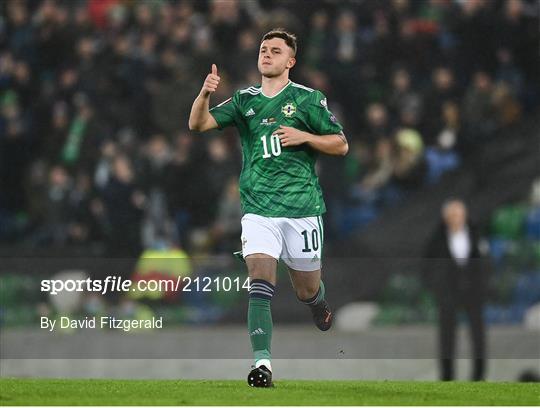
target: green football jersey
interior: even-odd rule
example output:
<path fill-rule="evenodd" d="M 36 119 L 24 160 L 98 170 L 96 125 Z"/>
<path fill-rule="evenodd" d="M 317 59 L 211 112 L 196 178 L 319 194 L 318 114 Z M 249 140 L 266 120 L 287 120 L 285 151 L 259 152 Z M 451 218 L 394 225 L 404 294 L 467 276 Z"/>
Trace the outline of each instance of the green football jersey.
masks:
<path fill-rule="evenodd" d="M 320 215 L 326 211 L 315 167 L 317 152 L 307 144 L 291 147 L 282 147 L 279 138 L 274 133 L 281 125 L 288 126 L 317 135 L 337 134 L 342 131 L 342 127 L 328 109 L 326 98 L 321 92 L 290 81 L 276 96 L 268 97 L 263 94 L 260 86 L 254 86 L 235 92 L 233 96 L 210 110 L 220 129 L 230 126 L 236 126 L 240 135 L 243 154 L 243 164 L 239 182 L 242 208 L 243 212 L 270 217 L 296 218 Z"/>

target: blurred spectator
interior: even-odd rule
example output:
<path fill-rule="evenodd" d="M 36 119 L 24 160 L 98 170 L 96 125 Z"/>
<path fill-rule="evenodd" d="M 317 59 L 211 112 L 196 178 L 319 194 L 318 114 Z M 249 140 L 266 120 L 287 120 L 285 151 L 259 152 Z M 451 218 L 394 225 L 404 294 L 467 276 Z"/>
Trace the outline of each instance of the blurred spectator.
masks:
<path fill-rule="evenodd" d="M 43 135 L 40 145 L 43 157 L 50 165 L 60 160 L 63 147 L 68 133 L 69 123 L 69 117 L 68 106 L 64 101 L 55 102 L 52 112 L 52 117 L 48 128 L 45 135 Z"/>
<path fill-rule="evenodd" d="M 497 128 L 503 128 L 518 122 L 521 117 L 521 106 L 514 96 L 509 86 L 504 83 L 500 83 L 495 86 L 493 97 L 493 103 L 497 120 Z"/>
<path fill-rule="evenodd" d="M 65 245 L 68 239 L 70 219 L 70 192 L 72 188 L 72 181 L 64 167 L 60 166 L 55 166 L 50 169 L 46 188 L 42 190 L 41 197 L 36 197 L 43 205 L 39 209 L 40 213 L 35 214 L 36 219 L 40 225 L 31 238 L 31 244 L 36 246 L 41 245 L 47 245 L 60 246 Z"/>
<path fill-rule="evenodd" d="M 438 132 L 435 139 L 435 146 L 445 150 L 456 149 L 459 145 L 460 141 L 461 123 L 461 114 L 459 106 L 454 101 L 446 101 L 441 108 L 441 117 L 440 126 L 438 126 Z"/>
<path fill-rule="evenodd" d="M 425 68 L 430 67 L 429 56 L 436 55 L 434 48 L 434 42 L 432 37 L 418 31 L 414 19 L 404 19 L 398 23 L 397 28 L 396 44 L 395 49 L 395 60 L 400 62 L 409 68 L 421 75 L 427 73 Z"/>
<path fill-rule="evenodd" d="M 219 203 L 216 220 L 211 229 L 211 238 L 215 252 L 220 252 L 231 253 L 238 249 L 239 245 L 238 237 L 240 236 L 241 228 L 240 222 L 242 217 L 240 202 L 239 184 L 236 177 L 232 177 L 227 182 L 222 196 Z"/>
<path fill-rule="evenodd" d="M 77 94 L 74 98 L 74 102 L 76 113 L 70 124 L 60 156 L 63 163 L 73 169 L 81 169 L 90 170 L 94 168 L 97 155 L 102 136 L 103 129 L 99 120 L 95 115 L 94 109 L 91 105 L 86 95 L 82 94 Z"/>
<path fill-rule="evenodd" d="M 369 105 L 366 111 L 366 117 L 367 123 L 361 140 L 371 146 L 375 146 L 379 141 L 391 138 L 391 125 L 388 112 L 385 105 L 378 103 L 374 103 Z"/>
<path fill-rule="evenodd" d="M 159 130 L 167 134 L 173 134 L 183 124 L 185 124 L 189 115 L 191 101 L 193 97 L 199 90 L 199 84 L 189 75 L 192 71 L 189 60 L 179 58 L 177 52 L 172 48 L 167 47 L 160 55 L 162 68 L 160 76 L 154 87 L 151 91 L 151 103 L 152 118 L 153 122 Z"/>
<path fill-rule="evenodd" d="M 526 2 L 522 0 L 509 0 L 503 3 L 502 15 L 499 19 L 496 32 L 497 36 L 497 44 L 502 47 L 507 49 L 514 57 L 518 65 L 524 70 L 526 74 L 530 74 L 534 69 L 538 67 L 538 58 L 533 55 L 530 50 L 533 45 L 537 46 L 538 40 L 533 33 L 533 30 L 537 32 L 538 22 L 538 5 L 533 2 Z"/>
<path fill-rule="evenodd" d="M 350 10 L 346 10 L 341 12 L 337 18 L 336 27 L 329 50 L 333 54 L 330 58 L 338 63 L 343 69 L 354 69 L 359 62 L 360 55 L 358 53 L 360 49 L 359 45 L 360 41 L 357 29 L 357 16 Z"/>
<path fill-rule="evenodd" d="M 97 188 L 102 191 L 108 183 L 112 173 L 113 161 L 117 154 L 118 149 L 117 144 L 110 140 L 105 140 L 101 146 L 100 152 L 100 156 L 96 163 L 94 177 L 94 183 Z"/>
<path fill-rule="evenodd" d="M 427 170 L 424 158 L 424 146 L 420 135 L 416 130 L 404 128 L 397 131 L 392 139 L 388 138 L 380 139 L 375 146 L 372 154 L 368 154 L 364 151 L 356 149 L 353 154 L 360 160 L 359 164 L 365 166 L 365 171 L 360 182 L 356 183 L 351 189 L 351 198 L 356 202 L 384 207 L 392 205 L 399 201 L 404 193 L 417 188 L 423 183 Z"/>
<path fill-rule="evenodd" d="M 472 147 L 484 141 L 488 138 L 492 136 L 497 126 L 497 122 L 496 112 L 494 106 L 494 85 L 491 77 L 486 71 L 479 71 L 474 74 L 473 81 L 466 92 L 463 103 L 464 123 L 466 127 L 467 137 L 467 143 Z"/>
<path fill-rule="evenodd" d="M 467 315 L 472 341 L 473 368 L 470 379 L 474 381 L 483 380 L 485 375 L 485 328 L 482 314 L 487 284 L 485 266 L 481 260 L 479 236 L 476 228 L 468 218 L 466 205 L 460 200 L 453 199 L 446 202 L 442 208 L 442 222 L 430 239 L 425 255 L 426 259 L 424 267 L 424 280 L 429 288 L 433 291 L 438 305 L 439 323 L 439 343 L 440 377 L 444 382 L 455 379 L 454 368 L 456 333 L 458 323 L 458 312 L 463 309 Z"/>
<path fill-rule="evenodd" d="M 438 130 L 443 105 L 447 102 L 452 102 L 457 103 L 459 99 L 459 91 L 456 84 L 454 74 L 449 67 L 439 67 L 433 70 L 431 77 L 432 81 L 432 86 L 428 87 L 424 97 L 423 128 L 422 126 L 425 142 L 429 145 L 434 144 L 434 139 Z"/>
<path fill-rule="evenodd" d="M 237 44 L 237 40 L 241 27 L 239 23 L 241 20 L 246 21 L 246 16 L 243 16 L 240 7 L 240 2 L 237 0 L 226 1 L 214 0 L 210 0 L 209 20 L 213 36 L 213 41 L 215 44 L 215 49 L 218 54 L 219 61 L 229 71 L 234 63 L 234 59 L 224 58 L 228 53 L 229 48 L 233 45 Z"/>
<path fill-rule="evenodd" d="M 119 257 L 137 257 L 141 250 L 141 223 L 147 199 L 137 184 L 131 162 L 127 157 L 120 155 L 114 158 L 112 169 L 112 175 L 105 187 L 102 194 L 103 200 L 103 212 L 108 227 L 107 231 L 108 251 L 110 256 Z"/>
<path fill-rule="evenodd" d="M 388 105 L 393 114 L 399 118 L 402 126 L 413 127 L 417 127 L 421 114 L 422 103 L 420 95 L 412 89 L 410 74 L 406 69 L 399 69 L 395 71 L 392 80 L 392 93 L 391 93 L 388 101 Z"/>
<path fill-rule="evenodd" d="M 499 48 L 497 52 L 498 67 L 495 76 L 496 82 L 507 84 L 514 96 L 521 96 L 523 91 L 523 75 L 519 68 L 516 65 L 512 54 L 510 50 L 506 48 Z"/>
<path fill-rule="evenodd" d="M 367 45 L 366 54 L 366 59 L 359 73 L 364 81 L 384 80 L 389 77 L 396 53 L 396 42 L 393 16 L 387 16 L 383 13 L 378 12 L 373 14 L 372 31 L 372 38 L 366 36 Z M 397 6 L 399 2 L 393 2 L 393 6 Z M 407 2 L 401 2 L 403 4 Z"/>
<path fill-rule="evenodd" d="M 373 202 L 378 200 L 380 195 L 379 191 L 388 184 L 392 176 L 393 169 L 392 144 L 389 139 L 382 139 L 376 146 L 373 155 L 361 150 L 357 149 L 355 153 L 359 156 L 360 164 L 365 166 L 366 170 L 365 174 L 359 183 L 351 188 L 353 197 L 361 202 Z"/>
<path fill-rule="evenodd" d="M 419 187 L 423 182 L 426 172 L 426 164 L 424 160 L 424 145 L 420 134 L 413 129 L 400 129 L 395 136 L 395 154 L 393 160 L 393 181 L 399 187 L 406 190 Z"/>
<path fill-rule="evenodd" d="M 436 183 L 445 172 L 452 170 L 459 166 L 461 160 L 458 153 L 460 148 L 461 138 L 461 126 L 459 106 L 454 102 L 448 101 L 442 106 L 441 119 L 434 143 L 436 144 L 427 147 L 425 156 L 428 167 L 427 181 L 430 183 Z"/>
<path fill-rule="evenodd" d="M 14 212 L 20 211 L 26 205 L 24 193 L 20 185 L 21 181 L 24 177 L 25 169 L 27 165 L 29 157 L 30 140 L 32 136 L 32 125 L 30 112 L 24 110 L 19 101 L 18 95 L 11 90 L 4 93 L 0 99 L 0 195 L 5 209 Z"/>
<path fill-rule="evenodd" d="M 189 249 L 189 237 L 193 226 L 198 225 L 202 222 L 208 222 L 206 210 L 203 204 L 207 202 L 206 187 L 206 153 L 200 143 L 196 141 L 191 133 L 181 132 L 176 136 L 171 160 L 166 168 L 166 192 L 169 210 L 176 228 L 176 236 L 181 246 Z"/>
<path fill-rule="evenodd" d="M 158 240 L 164 240 L 168 242 L 176 242 L 175 235 L 172 221 L 169 216 L 168 205 L 166 198 L 167 167 L 170 162 L 172 157 L 168 143 L 163 135 L 155 135 L 148 142 L 145 150 L 140 172 L 141 184 L 147 197 L 146 210 L 146 217 L 143 226 L 143 241 L 144 247 L 149 248 L 155 247 Z"/>
<path fill-rule="evenodd" d="M 206 187 L 209 198 L 209 203 L 217 203 L 221 194 L 222 188 L 226 185 L 228 180 L 233 176 L 237 177 L 239 173 L 238 164 L 238 158 L 233 156 L 223 137 L 215 137 L 208 142 L 208 154 L 207 171 L 212 174 L 209 174 L 209 183 Z M 218 208 L 214 205 L 207 210 L 212 213 Z"/>
<path fill-rule="evenodd" d="M 80 37 L 75 46 L 77 65 L 77 70 L 82 91 L 94 98 L 101 92 L 105 93 L 104 84 L 104 78 L 102 78 L 103 71 L 98 62 L 98 41 L 88 34 Z"/>
<path fill-rule="evenodd" d="M 357 16 L 350 10 L 342 10 L 338 16 L 337 20 L 333 26 L 336 29 L 330 33 L 326 46 L 326 59 L 327 63 L 331 62 L 327 67 L 330 76 L 336 93 L 340 95 L 347 100 L 354 100 L 357 95 L 361 95 L 361 81 L 351 81 L 358 73 L 360 65 L 362 48 L 360 44 L 360 38 L 357 25 Z M 345 109 L 349 112 L 352 107 L 346 106 Z"/>
<path fill-rule="evenodd" d="M 493 3 L 482 0 L 471 0 L 460 3 L 461 12 L 455 26 L 455 33 L 457 37 L 458 47 L 458 56 L 457 63 L 460 74 L 464 77 L 468 77 L 475 71 L 492 69 L 494 64 L 494 52 L 495 36 L 496 32 L 493 28 L 492 23 L 493 19 L 492 12 Z"/>
<path fill-rule="evenodd" d="M 306 65 L 313 69 L 320 69 L 324 61 L 325 44 L 325 40 L 327 36 L 329 21 L 329 15 L 323 10 L 319 10 L 314 12 L 310 20 L 310 32 L 309 36 L 306 40 Z"/>
<path fill-rule="evenodd" d="M 243 80 L 246 72 L 253 68 L 254 61 L 257 61 L 259 49 L 259 39 L 256 32 L 251 29 L 246 29 L 239 33 L 238 42 L 238 57 L 235 62 L 234 66 L 231 67 L 231 74 L 233 79 L 237 82 Z"/>
<path fill-rule="evenodd" d="M 20 103 L 24 106 L 30 107 L 33 105 L 32 96 L 32 91 L 34 84 L 32 83 L 33 79 L 31 75 L 32 74 L 29 65 L 25 60 L 19 60 L 15 62 L 13 68 L 13 89 L 18 96 Z"/>
<path fill-rule="evenodd" d="M 160 134 L 156 134 L 150 138 L 144 149 L 139 171 L 142 185 L 149 192 L 153 189 L 163 189 L 164 175 L 165 171 L 172 158 L 170 147 L 166 138 Z"/>
<path fill-rule="evenodd" d="M 74 185 L 69 197 L 69 203 L 71 208 L 70 213 L 70 221 L 68 233 L 71 241 L 75 243 L 83 244 L 95 241 L 102 238 L 100 232 L 100 227 L 97 219 L 92 211 L 92 202 L 95 198 L 92 186 L 92 180 L 89 174 L 82 172 L 75 177 Z"/>
<path fill-rule="evenodd" d="M 25 2 L 21 2 L 11 1 L 4 6 L 7 10 L 7 37 L 8 41 L 7 45 L 10 51 L 17 57 L 28 59 L 32 58 L 36 46 L 33 27 L 29 24 L 31 16 L 30 16 Z"/>
<path fill-rule="evenodd" d="M 40 5 L 35 16 L 36 31 L 34 40 L 37 46 L 37 55 L 41 66 L 47 74 L 51 74 L 63 64 L 71 61 L 72 57 L 73 44 L 74 38 L 71 34 L 69 24 L 69 14 L 66 5 L 49 0 L 45 0 Z"/>

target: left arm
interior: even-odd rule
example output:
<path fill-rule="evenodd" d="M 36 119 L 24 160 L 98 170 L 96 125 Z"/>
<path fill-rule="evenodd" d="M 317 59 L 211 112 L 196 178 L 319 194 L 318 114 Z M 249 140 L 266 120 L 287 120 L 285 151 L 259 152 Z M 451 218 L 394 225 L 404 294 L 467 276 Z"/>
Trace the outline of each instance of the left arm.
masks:
<path fill-rule="evenodd" d="M 295 146 L 306 143 L 314 149 L 323 153 L 331 155 L 346 155 L 348 151 L 348 145 L 346 137 L 342 132 L 338 134 L 320 135 L 316 135 L 286 126 L 281 126 L 275 133 L 279 136 L 282 147 L 288 147 Z"/>

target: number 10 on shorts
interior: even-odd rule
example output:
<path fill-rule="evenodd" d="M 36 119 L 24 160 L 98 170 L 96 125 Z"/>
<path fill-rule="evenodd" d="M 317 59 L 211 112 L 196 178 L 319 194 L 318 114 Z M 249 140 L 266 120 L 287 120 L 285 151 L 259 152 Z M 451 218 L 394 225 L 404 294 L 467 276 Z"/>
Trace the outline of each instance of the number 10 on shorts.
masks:
<path fill-rule="evenodd" d="M 319 247 L 319 234 L 317 229 L 312 229 L 311 233 L 307 230 L 302 231 L 301 235 L 302 234 L 304 238 L 304 247 L 301 252 L 308 252 L 317 251 Z M 310 241 L 310 237 L 311 239 L 311 244 Z"/>

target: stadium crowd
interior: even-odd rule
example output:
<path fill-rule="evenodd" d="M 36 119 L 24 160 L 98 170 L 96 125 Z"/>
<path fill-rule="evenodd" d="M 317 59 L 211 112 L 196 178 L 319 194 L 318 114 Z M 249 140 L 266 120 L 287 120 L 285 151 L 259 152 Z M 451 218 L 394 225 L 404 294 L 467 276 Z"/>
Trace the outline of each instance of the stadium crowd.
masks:
<path fill-rule="evenodd" d="M 324 91 L 332 110 L 344 125 L 351 149 L 347 158 L 320 157 L 319 172 L 328 208 L 329 239 L 351 232 L 373 219 L 381 209 L 399 203 L 409 192 L 438 181 L 442 174 L 459 166 L 463 160 L 473 160 L 480 144 L 533 110 L 539 101 L 538 50 L 538 2 L 521 0 L 495 1 L 487 0 L 287 1 L 283 0 L 145 1 L 109 0 L 65 1 L 8 0 L 0 3 L 0 240 L 31 246 L 85 246 L 95 243 L 112 256 L 137 256 L 143 248 L 160 248 L 178 244 L 190 250 L 215 253 L 239 248 L 240 212 L 237 178 L 241 165 L 241 153 L 234 129 L 201 136 L 187 131 L 188 110 L 213 62 L 217 64 L 222 80 L 213 102 L 225 100 L 236 89 L 260 82 L 256 61 L 261 34 L 273 27 L 283 26 L 299 35 L 298 62 L 292 73 L 292 80 Z"/>

